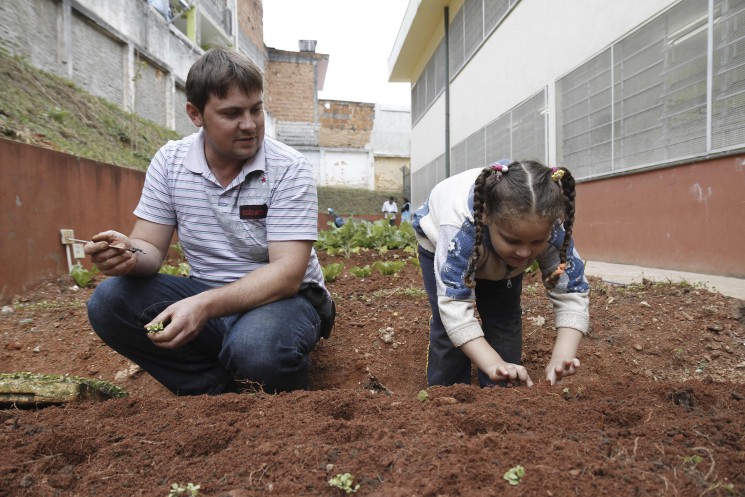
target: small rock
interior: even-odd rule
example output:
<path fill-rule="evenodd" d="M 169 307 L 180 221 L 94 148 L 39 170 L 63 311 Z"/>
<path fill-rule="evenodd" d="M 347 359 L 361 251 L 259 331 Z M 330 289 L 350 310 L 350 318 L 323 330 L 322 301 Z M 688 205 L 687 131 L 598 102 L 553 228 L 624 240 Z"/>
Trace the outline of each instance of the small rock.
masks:
<path fill-rule="evenodd" d="M 642 301 L 638 304 L 641 306 L 646 307 L 651 307 L 651 306 L 648 302 L 644 301 Z"/>
<path fill-rule="evenodd" d="M 40 350 L 40 346 L 36 346 L 33 350 L 34 353 L 39 353 L 41 349 Z"/>
<path fill-rule="evenodd" d="M 640 344 L 635 344 L 634 347 L 637 351 L 641 351 L 643 350 L 643 346 Z"/>
<path fill-rule="evenodd" d="M 6 305 L 2 307 L 2 314 L 10 314 L 14 312 L 15 312 L 14 308 Z"/>
<path fill-rule="evenodd" d="M 394 342 L 394 331 L 392 327 L 387 327 L 384 329 L 382 328 L 378 330 L 379 338 L 385 343 L 390 344 Z"/>
<path fill-rule="evenodd" d="M 9 342 L 6 346 L 5 348 L 8 350 L 20 350 L 23 348 L 22 347 L 21 343 L 17 342 Z"/>
<path fill-rule="evenodd" d="M 142 370 L 138 365 L 134 364 L 130 364 L 130 366 L 126 370 L 122 370 L 118 371 L 115 375 L 115 380 L 121 380 L 134 377 L 142 371 Z"/>
<path fill-rule="evenodd" d="M 531 321 L 534 326 L 538 327 L 542 327 L 545 323 L 546 319 L 542 316 L 538 316 L 534 317 L 528 317 L 527 319 Z"/>
<path fill-rule="evenodd" d="M 715 323 L 707 326 L 707 330 L 711 331 L 717 334 L 719 334 L 722 332 L 723 328 L 719 323 Z"/>
<path fill-rule="evenodd" d="M 26 318 L 19 321 L 19 324 L 23 325 L 32 323 L 34 321 L 30 318 Z"/>
<path fill-rule="evenodd" d="M 737 369 L 745 369 L 745 361 L 742 362 L 734 366 L 736 370 Z"/>

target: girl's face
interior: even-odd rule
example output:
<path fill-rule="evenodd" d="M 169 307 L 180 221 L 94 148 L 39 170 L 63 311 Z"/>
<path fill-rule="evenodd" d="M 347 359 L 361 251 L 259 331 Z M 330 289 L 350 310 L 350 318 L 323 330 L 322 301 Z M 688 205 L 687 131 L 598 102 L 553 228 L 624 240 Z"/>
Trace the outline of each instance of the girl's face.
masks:
<path fill-rule="evenodd" d="M 524 265 L 533 260 L 545 250 L 550 236 L 552 224 L 549 220 L 533 217 L 527 217 L 517 220 L 487 223 L 492 245 L 499 257 L 510 266 L 517 267 Z"/>

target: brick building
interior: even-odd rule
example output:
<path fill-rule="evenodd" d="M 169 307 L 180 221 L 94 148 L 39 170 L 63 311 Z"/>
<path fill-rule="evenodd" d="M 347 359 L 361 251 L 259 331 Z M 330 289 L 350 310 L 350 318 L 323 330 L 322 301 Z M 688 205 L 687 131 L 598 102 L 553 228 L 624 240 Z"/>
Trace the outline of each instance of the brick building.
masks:
<path fill-rule="evenodd" d="M 406 109 L 389 108 L 371 103 L 328 100 L 318 100 L 318 93 L 323 87 L 329 55 L 315 53 L 315 42 L 311 40 L 299 40 L 299 52 L 293 52 L 267 48 L 267 86 L 265 96 L 268 113 L 272 116 L 276 138 L 302 151 L 314 165 L 318 184 L 326 186 L 343 186 L 376 190 L 402 191 L 408 194 L 410 112 Z"/>

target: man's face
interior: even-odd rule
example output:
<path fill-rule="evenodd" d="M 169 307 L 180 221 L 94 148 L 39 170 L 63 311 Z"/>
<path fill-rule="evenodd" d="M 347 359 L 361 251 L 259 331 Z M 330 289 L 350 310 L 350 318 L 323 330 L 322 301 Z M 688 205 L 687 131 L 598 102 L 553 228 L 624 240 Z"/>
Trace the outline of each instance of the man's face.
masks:
<path fill-rule="evenodd" d="M 200 113 L 192 104 L 187 103 L 187 112 L 196 126 L 204 128 L 205 140 L 205 153 L 210 167 L 232 166 L 241 165 L 256 154 L 264 139 L 265 126 L 262 93 L 258 91 L 246 96 L 237 85 L 232 85 L 225 97 L 221 100 L 212 95 L 205 104 L 204 112 Z"/>

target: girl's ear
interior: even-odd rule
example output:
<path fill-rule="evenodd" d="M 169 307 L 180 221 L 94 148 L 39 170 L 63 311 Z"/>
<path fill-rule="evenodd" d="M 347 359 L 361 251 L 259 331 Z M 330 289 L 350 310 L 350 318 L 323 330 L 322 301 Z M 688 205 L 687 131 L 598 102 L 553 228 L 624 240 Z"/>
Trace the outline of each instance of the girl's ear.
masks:
<path fill-rule="evenodd" d="M 187 114 L 193 123 L 197 127 L 203 127 L 203 121 L 202 116 L 198 109 L 191 103 L 187 101 L 186 106 L 186 110 Z"/>

